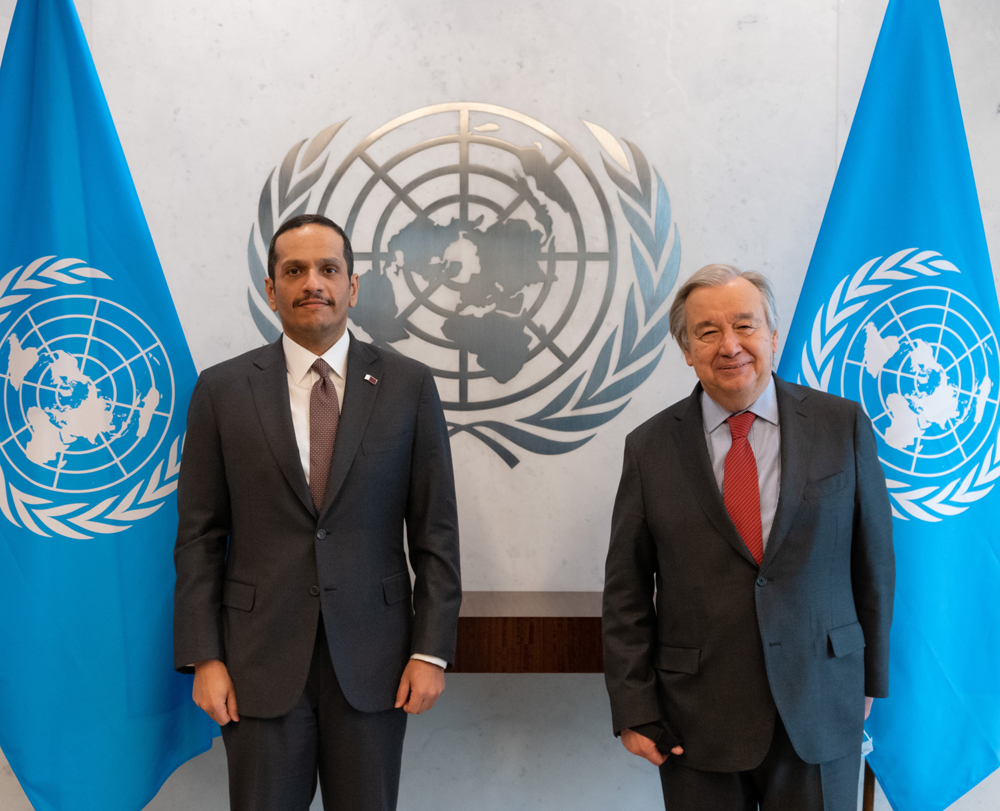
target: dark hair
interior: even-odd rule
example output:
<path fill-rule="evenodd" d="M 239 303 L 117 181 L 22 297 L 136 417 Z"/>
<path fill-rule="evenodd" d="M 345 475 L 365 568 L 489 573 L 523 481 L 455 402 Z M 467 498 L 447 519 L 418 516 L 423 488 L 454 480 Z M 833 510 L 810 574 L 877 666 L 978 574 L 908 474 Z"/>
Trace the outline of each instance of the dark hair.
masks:
<path fill-rule="evenodd" d="M 342 237 L 344 245 L 343 252 L 349 278 L 353 273 L 354 257 L 350 239 L 341 227 L 330 219 L 320 214 L 303 214 L 291 218 L 284 222 L 275 232 L 270 241 L 268 252 L 267 272 L 273 283 L 275 279 L 275 270 L 277 261 L 276 244 L 278 237 L 288 231 L 297 229 L 312 224 L 330 228 Z"/>

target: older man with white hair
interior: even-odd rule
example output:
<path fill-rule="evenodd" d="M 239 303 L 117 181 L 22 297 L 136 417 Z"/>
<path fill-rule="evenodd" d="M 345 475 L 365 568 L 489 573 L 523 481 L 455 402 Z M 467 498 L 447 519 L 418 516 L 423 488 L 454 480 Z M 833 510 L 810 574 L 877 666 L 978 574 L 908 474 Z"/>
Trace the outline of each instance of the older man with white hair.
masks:
<path fill-rule="evenodd" d="M 629 751 L 658 765 L 667 809 L 684 811 L 846 811 L 855 809 L 863 725 L 873 698 L 887 696 L 889 639 L 894 583 L 891 512 L 871 424 L 858 404 L 781 380 L 772 372 L 778 337 L 773 291 L 764 275 L 711 264 L 697 271 L 678 291 L 670 313 L 671 332 L 699 380 L 692 394 L 640 425 L 626 440 L 623 471 L 613 514 L 603 609 L 604 661 L 615 731 Z"/>

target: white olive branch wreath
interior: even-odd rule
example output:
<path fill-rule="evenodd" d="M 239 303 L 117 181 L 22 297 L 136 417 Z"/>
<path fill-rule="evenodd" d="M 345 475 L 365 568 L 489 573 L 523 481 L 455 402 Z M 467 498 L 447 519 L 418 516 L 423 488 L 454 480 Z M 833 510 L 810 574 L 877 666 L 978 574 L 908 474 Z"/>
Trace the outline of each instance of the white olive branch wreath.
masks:
<path fill-rule="evenodd" d="M 939 276 L 943 272 L 960 273 L 959 268 L 934 251 L 907 248 L 885 258 L 877 257 L 865 263 L 855 272 L 844 277 L 836 286 L 828 302 L 822 305 L 814 318 L 810 338 L 802 347 L 800 383 L 825 392 L 829 390 L 830 379 L 835 366 L 835 352 L 848 328 L 844 322 L 867 305 L 872 295 L 882 292 L 895 283 L 923 276 L 928 277 Z M 997 439 L 987 451 L 981 464 L 977 464 L 962 478 L 956 478 L 943 486 L 912 487 L 907 483 L 886 478 L 894 517 L 909 521 L 907 515 L 928 522 L 940 522 L 943 516 L 953 516 L 964 512 L 970 504 L 986 496 L 1000 475 L 1000 432 Z"/>
<path fill-rule="evenodd" d="M 51 537 L 50 533 L 77 540 L 90 540 L 96 534 L 113 534 L 129 529 L 132 523 L 156 512 L 164 504 L 164 499 L 176 489 L 183 443 L 182 435 L 172 443 L 165 466 L 161 459 L 148 480 L 139 481 L 124 497 L 112 496 L 94 505 L 87 503 L 57 503 L 37 495 L 25 493 L 6 481 L 2 465 L 0 465 L 0 511 L 14 526 L 22 526 L 38 536 Z M 110 276 L 78 259 L 43 256 L 26 266 L 16 267 L 0 278 L 0 323 L 11 314 L 11 307 L 29 298 L 35 291 L 52 288 L 59 284 L 82 284 L 88 279 L 112 280 Z"/>

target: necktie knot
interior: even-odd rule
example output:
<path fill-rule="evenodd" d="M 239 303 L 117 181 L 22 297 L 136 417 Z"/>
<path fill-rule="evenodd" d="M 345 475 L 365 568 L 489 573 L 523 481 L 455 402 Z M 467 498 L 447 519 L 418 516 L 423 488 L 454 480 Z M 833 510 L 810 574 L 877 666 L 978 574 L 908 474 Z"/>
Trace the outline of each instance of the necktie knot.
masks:
<path fill-rule="evenodd" d="M 312 364 L 311 369 L 321 376 L 321 378 L 325 380 L 329 380 L 332 369 L 326 361 L 321 358 L 317 358 L 317 360 Z"/>
<path fill-rule="evenodd" d="M 747 411 L 727 418 L 727 422 L 730 428 L 731 436 L 733 441 L 746 438 L 756 417 L 754 413 Z"/>

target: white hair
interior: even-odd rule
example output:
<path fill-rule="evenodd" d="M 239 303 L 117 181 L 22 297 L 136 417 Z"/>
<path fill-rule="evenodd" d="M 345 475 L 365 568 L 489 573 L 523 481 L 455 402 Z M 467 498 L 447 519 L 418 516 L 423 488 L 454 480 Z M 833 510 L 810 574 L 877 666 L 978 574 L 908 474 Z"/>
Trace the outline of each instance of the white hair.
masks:
<path fill-rule="evenodd" d="M 679 345 L 686 350 L 688 346 L 686 312 L 686 301 L 693 291 L 700 288 L 722 286 L 738 278 L 744 278 L 761 292 L 768 327 L 773 332 L 778 326 L 774 293 L 770 281 L 764 275 L 754 271 L 742 271 L 732 265 L 724 264 L 710 264 L 699 269 L 680 287 L 670 308 L 669 315 L 670 332 Z"/>

